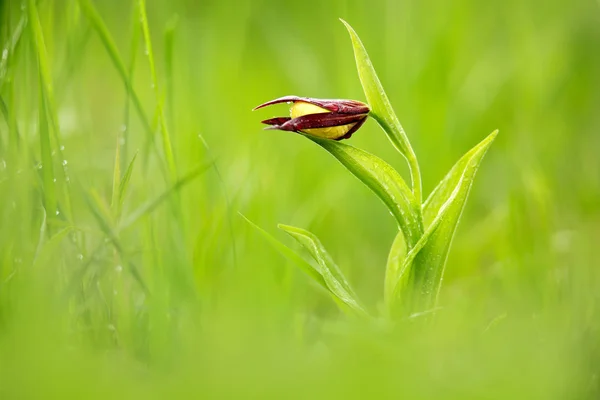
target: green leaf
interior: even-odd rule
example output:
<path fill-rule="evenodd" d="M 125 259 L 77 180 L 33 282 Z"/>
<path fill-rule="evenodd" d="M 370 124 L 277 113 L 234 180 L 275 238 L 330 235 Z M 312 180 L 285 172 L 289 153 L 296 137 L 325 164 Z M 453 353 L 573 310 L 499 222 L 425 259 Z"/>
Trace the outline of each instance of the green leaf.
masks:
<path fill-rule="evenodd" d="M 360 304 L 355 293 L 339 268 L 335 263 L 318 238 L 312 233 L 303 229 L 287 225 L 279 224 L 278 227 L 283 230 L 299 242 L 302 246 L 306 248 L 316 262 L 318 266 L 317 272 L 322 276 L 328 288 L 335 296 L 359 315 L 368 315 Z"/>
<path fill-rule="evenodd" d="M 278 252 L 291 261 L 313 279 L 316 283 L 329 292 L 328 286 L 319 271 L 295 252 L 270 234 L 247 218 L 243 214 L 239 213 L 242 217 L 264 237 Z"/>
<path fill-rule="evenodd" d="M 335 141 L 315 137 L 306 135 L 306 137 L 318 144 L 334 156 L 351 172 L 377 195 L 384 203 L 395 217 L 400 228 L 404 235 L 409 248 L 413 247 L 423 233 L 423 228 L 420 218 L 420 205 L 416 201 L 412 193 L 398 172 L 391 166 L 381 159 L 361 149 Z"/>
<path fill-rule="evenodd" d="M 388 257 L 384 285 L 384 296 L 385 302 L 389 305 L 392 300 L 395 287 L 397 285 L 404 286 L 398 282 L 400 276 L 399 274 L 404 261 L 407 255 L 407 246 L 402 231 L 399 231 L 395 238 L 390 250 Z"/>
<path fill-rule="evenodd" d="M 371 110 L 370 115 L 377 121 L 384 131 L 393 145 L 407 160 L 410 168 L 413 188 L 417 202 L 420 204 L 421 200 L 421 179 L 419 166 L 415 155 L 408 138 L 395 113 L 379 79 L 367 52 L 359 37 L 351 26 L 346 21 L 341 20 L 349 32 L 353 46 L 356 63 L 359 76 L 363 89 Z"/>
<path fill-rule="evenodd" d="M 126 170 L 119 184 L 118 192 L 117 205 L 116 204 L 117 210 L 117 217 L 119 217 L 121 213 L 121 210 L 130 180 L 132 173 L 134 164 L 138 153 L 136 152 L 134 156 L 128 165 Z"/>
<path fill-rule="evenodd" d="M 160 125 L 163 142 L 163 149 L 171 178 L 174 182 L 177 178 L 177 173 L 176 168 L 169 131 L 164 111 L 163 103 L 155 66 L 152 45 L 146 12 L 146 4 L 145 0 L 138 0 L 138 4 L 139 14 L 145 46 L 145 52 L 148 58 L 153 89 L 154 89 L 156 100 L 157 114 Z"/>
<path fill-rule="evenodd" d="M 149 146 L 159 154 L 157 150 L 154 138 L 154 130 L 150 121 L 143 108 L 142 103 L 134 88 L 132 76 L 128 71 L 120 55 L 114 40 L 102 18 L 90 0 L 79 0 L 80 7 L 84 13 L 101 40 L 128 93 L 131 98 L 132 102 L 137 113 L 147 134 Z M 167 172 L 162 167 L 164 166 L 161 163 L 161 173 Z"/>
<path fill-rule="evenodd" d="M 410 273 L 415 282 L 414 286 L 417 303 L 410 306 L 417 307 L 421 310 L 434 307 L 436 302 L 444 271 L 445 264 L 454 233 L 458 224 L 471 187 L 478 168 L 485 154 L 497 135 L 498 131 L 494 132 L 463 156 L 434 190 L 424 205 L 423 213 L 427 227 L 426 232 L 407 256 L 401 269 L 394 292 L 394 301 L 398 302 L 400 297 L 406 300 L 401 281 L 405 275 Z"/>
<path fill-rule="evenodd" d="M 342 293 L 344 299 L 340 298 L 337 294 L 333 292 L 330 286 L 337 287 L 341 285 L 339 282 L 335 283 L 336 278 L 330 273 L 323 274 L 321 266 L 316 267 L 305 260 L 294 251 L 244 216 L 243 214 L 238 213 L 253 227 L 282 255 L 292 262 L 309 276 L 333 299 L 343 312 L 361 315 L 367 315 L 363 308 L 359 305 L 357 300 L 348 297 L 348 292 Z M 325 276 L 330 277 L 330 282 L 327 282 Z"/>

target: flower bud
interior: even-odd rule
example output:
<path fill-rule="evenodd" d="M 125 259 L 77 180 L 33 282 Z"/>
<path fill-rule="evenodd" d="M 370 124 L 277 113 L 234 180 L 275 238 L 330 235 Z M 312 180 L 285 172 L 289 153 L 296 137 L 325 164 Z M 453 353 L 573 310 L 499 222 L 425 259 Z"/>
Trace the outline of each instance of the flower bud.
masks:
<path fill-rule="evenodd" d="M 254 110 L 278 103 L 291 103 L 290 113 L 291 117 L 275 117 L 261 122 L 270 126 L 264 129 L 274 129 L 304 133 L 310 135 L 326 139 L 339 140 L 350 138 L 362 125 L 368 117 L 369 109 L 368 105 L 354 100 L 333 100 L 306 98 L 295 96 L 285 96 L 257 106 Z"/>

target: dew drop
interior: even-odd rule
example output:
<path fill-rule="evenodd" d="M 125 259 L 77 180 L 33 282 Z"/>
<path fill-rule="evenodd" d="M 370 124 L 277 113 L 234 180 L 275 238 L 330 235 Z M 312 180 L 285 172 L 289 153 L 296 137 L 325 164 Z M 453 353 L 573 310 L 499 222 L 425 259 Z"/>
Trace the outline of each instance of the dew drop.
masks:
<path fill-rule="evenodd" d="M 63 160 L 62 165 L 65 166 L 68 164 L 67 160 Z"/>
<path fill-rule="evenodd" d="M 56 216 L 60 215 L 60 211 L 58 210 L 57 209 L 55 215 L 58 215 Z"/>
<path fill-rule="evenodd" d="M 56 184 L 57 180 L 56 177 L 55 179 L 54 177 L 53 182 L 55 182 Z"/>
<path fill-rule="evenodd" d="M 122 268 L 123 269 L 121 265 L 117 265 L 115 268 L 115 271 L 119 273 L 122 272 Z"/>
<path fill-rule="evenodd" d="M 126 124 L 122 124 L 120 127 L 121 132 L 125 132 L 127 130 L 127 126 Z"/>
<path fill-rule="evenodd" d="M 84 257 L 83 254 L 78 254 L 77 257 L 77 259 L 81 261 L 81 259 L 82 261 Z"/>
<path fill-rule="evenodd" d="M 60 148 L 61 151 L 64 151 L 65 147 L 64 145 L 61 145 Z"/>

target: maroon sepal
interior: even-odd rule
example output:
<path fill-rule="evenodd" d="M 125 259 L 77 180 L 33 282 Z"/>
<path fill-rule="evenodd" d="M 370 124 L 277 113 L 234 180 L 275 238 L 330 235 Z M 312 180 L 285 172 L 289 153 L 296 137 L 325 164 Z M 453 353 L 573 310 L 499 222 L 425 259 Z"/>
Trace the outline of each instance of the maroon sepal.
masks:
<path fill-rule="evenodd" d="M 329 111 L 341 114 L 367 114 L 370 110 L 368 106 L 361 102 L 353 100 L 333 99 L 322 99 L 308 98 L 290 95 L 266 102 L 254 108 L 253 111 L 270 105 L 282 103 L 295 102 L 299 101 L 316 105 Z"/>

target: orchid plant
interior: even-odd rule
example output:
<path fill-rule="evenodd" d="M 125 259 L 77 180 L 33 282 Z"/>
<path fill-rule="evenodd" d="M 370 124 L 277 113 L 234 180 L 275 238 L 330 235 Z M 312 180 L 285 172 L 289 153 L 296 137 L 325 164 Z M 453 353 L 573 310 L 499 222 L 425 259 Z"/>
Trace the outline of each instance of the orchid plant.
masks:
<path fill-rule="evenodd" d="M 351 26 L 342 20 L 350 34 L 359 76 L 368 104 L 353 100 L 329 100 L 292 96 L 286 96 L 261 104 L 256 109 L 280 103 L 291 103 L 291 116 L 271 118 L 263 121 L 271 129 L 297 132 L 321 146 L 333 156 L 378 196 L 388 208 L 398 224 L 398 232 L 389 251 L 384 286 L 385 317 L 400 318 L 435 310 L 451 242 L 480 162 L 497 135 L 496 130 L 464 155 L 452 168 L 424 202 L 423 202 L 419 164 L 406 134 L 393 110 L 361 40 Z M 301 228 L 281 224 L 278 226 L 305 247 L 313 260 L 307 261 L 264 230 L 253 224 L 271 244 L 308 274 L 319 286 L 326 290 L 344 311 L 364 316 L 371 315 L 359 299 L 340 269 L 314 234 Z M 412 182 L 410 187 L 396 170 L 382 159 L 363 150 L 340 142 L 351 137 L 362 125 L 369 115 L 376 120 L 396 149 L 408 162 Z"/>

